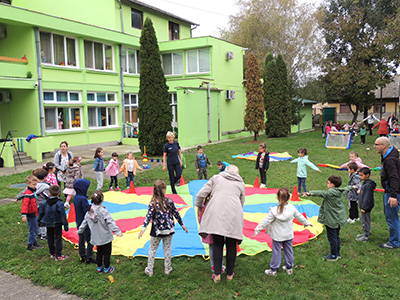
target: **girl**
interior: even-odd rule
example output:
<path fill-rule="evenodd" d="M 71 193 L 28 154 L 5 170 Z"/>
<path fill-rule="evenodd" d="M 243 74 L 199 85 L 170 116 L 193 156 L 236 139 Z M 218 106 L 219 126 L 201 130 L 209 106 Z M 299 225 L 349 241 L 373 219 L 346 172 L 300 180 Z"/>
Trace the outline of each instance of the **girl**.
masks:
<path fill-rule="evenodd" d="M 64 205 L 67 208 L 71 207 L 70 206 L 69 202 L 73 195 L 77 194 L 76 193 L 73 187 L 73 182 L 74 184 L 75 180 L 83 178 L 83 175 L 81 165 L 80 166 L 81 157 L 75 157 L 70 160 L 69 166 L 66 173 L 66 179 L 65 188 L 63 192 L 67 196 L 66 201 Z"/>
<path fill-rule="evenodd" d="M 115 152 L 113 152 L 112 155 L 112 159 L 110 160 L 108 165 L 106 169 L 105 170 L 110 177 L 110 191 L 114 191 L 113 187 L 112 186 L 114 181 L 115 189 L 118 191 L 122 190 L 118 187 L 118 180 L 117 176 L 119 173 L 119 169 L 118 154 Z"/>
<path fill-rule="evenodd" d="M 91 238 L 90 243 L 97 246 L 97 255 L 96 259 L 97 267 L 97 272 L 99 273 L 103 272 L 107 274 L 112 272 L 116 269 L 112 266 L 110 266 L 110 258 L 112 250 L 113 232 L 117 237 L 122 237 L 123 235 L 121 231 L 112 218 L 110 213 L 101 204 L 103 203 L 104 197 L 101 191 L 97 191 L 92 195 L 91 200 L 93 205 L 89 206 L 89 210 L 86 214 L 83 221 L 76 234 L 82 234 L 88 225 L 91 232 Z"/>
<path fill-rule="evenodd" d="M 365 124 L 364 123 L 361 125 L 360 132 L 361 144 L 363 145 L 365 144 L 367 131 Z"/>
<path fill-rule="evenodd" d="M 259 169 L 261 182 L 260 188 L 262 188 L 266 187 L 266 182 L 267 180 L 266 173 L 269 168 L 269 152 L 267 152 L 267 147 L 265 143 L 261 143 L 259 146 L 259 151 L 256 162 L 256 170 Z"/>
<path fill-rule="evenodd" d="M 103 186 L 103 172 L 105 171 L 104 164 L 104 158 L 103 160 L 104 151 L 101 147 L 97 147 L 95 151 L 95 155 L 94 156 L 95 160 L 92 171 L 95 171 L 97 183 L 97 187 L 96 190 L 101 191 L 101 190 Z"/>
<path fill-rule="evenodd" d="M 305 148 L 302 148 L 298 149 L 298 158 L 291 161 L 291 163 L 296 163 L 298 164 L 297 169 L 298 189 L 301 194 L 301 189 L 303 185 L 304 191 L 305 192 L 307 192 L 306 182 L 307 174 L 307 165 L 311 168 L 316 171 L 321 172 L 313 163 L 308 160 L 307 149 Z"/>
<path fill-rule="evenodd" d="M 277 270 L 279 269 L 281 262 L 281 251 L 283 247 L 285 265 L 283 268 L 290 276 L 293 272 L 294 257 L 293 254 L 293 239 L 294 235 L 293 230 L 293 216 L 305 226 L 313 226 L 292 204 L 288 203 L 290 197 L 290 193 L 286 187 L 282 187 L 277 193 L 277 198 L 279 202 L 278 206 L 272 207 L 267 215 L 255 229 L 254 237 L 259 234 L 262 229 L 267 228 L 267 232 L 273 240 L 272 254 L 270 264 L 270 269 L 265 270 L 265 273 L 270 276 L 277 276 Z"/>
<path fill-rule="evenodd" d="M 57 178 L 56 180 L 55 170 L 56 172 L 55 164 L 51 162 L 47 162 L 43 167 L 48 173 L 47 177 L 46 178 L 46 182 L 50 183 L 50 185 L 58 185 Z"/>
<path fill-rule="evenodd" d="M 174 227 L 174 221 L 173 217 L 175 217 L 187 234 L 188 231 L 182 220 L 180 215 L 174 204 L 173 200 L 165 197 L 166 191 L 166 183 L 160 179 L 157 179 L 154 184 L 153 194 L 143 226 L 138 238 L 140 239 L 145 231 L 151 219 L 152 221 L 152 225 L 150 234 L 151 238 L 148 259 L 148 264 L 144 272 L 149 276 L 153 276 L 153 271 L 155 255 L 161 239 L 163 240 L 163 244 L 165 261 L 164 263 L 165 269 L 165 274 L 169 275 L 172 270 L 171 261 L 171 246 L 172 236 L 175 232 Z"/>
<path fill-rule="evenodd" d="M 134 184 L 134 176 L 136 175 L 137 169 L 141 171 L 142 169 L 138 164 L 134 157 L 132 152 L 128 152 L 127 155 L 124 160 L 119 172 L 120 173 L 124 172 L 124 176 L 126 177 L 126 181 L 127 189 L 129 189 L 131 182 Z"/>

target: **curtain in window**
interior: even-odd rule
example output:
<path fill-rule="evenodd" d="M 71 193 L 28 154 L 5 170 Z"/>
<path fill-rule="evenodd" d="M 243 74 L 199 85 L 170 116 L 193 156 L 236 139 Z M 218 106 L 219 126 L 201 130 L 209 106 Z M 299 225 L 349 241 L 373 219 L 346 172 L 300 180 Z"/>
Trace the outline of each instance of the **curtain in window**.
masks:
<path fill-rule="evenodd" d="M 127 55 L 126 51 L 127 53 L 127 49 L 124 48 L 122 49 L 121 62 L 120 61 L 122 68 L 123 72 L 127 72 L 126 57 Z"/>
<path fill-rule="evenodd" d="M 187 53 L 187 59 L 188 69 L 188 73 L 194 73 L 198 72 L 197 67 L 197 51 L 190 51 L 188 52 Z"/>
<path fill-rule="evenodd" d="M 172 69 L 172 58 L 171 53 L 167 53 L 169 54 L 164 54 L 162 55 L 162 59 L 164 74 L 169 75 L 173 74 Z"/>
<path fill-rule="evenodd" d="M 56 124 L 57 126 L 56 111 L 54 108 L 46 108 L 45 111 L 45 122 L 46 130 L 52 130 L 57 129 Z"/>
<path fill-rule="evenodd" d="M 136 50 L 130 49 L 128 49 L 128 57 L 129 67 L 128 72 L 134 74 L 136 74 Z"/>
<path fill-rule="evenodd" d="M 57 102 L 67 102 L 68 100 L 68 93 L 66 92 L 56 92 L 56 96 Z"/>
<path fill-rule="evenodd" d="M 103 59 L 103 44 L 98 43 L 94 42 L 94 46 L 95 64 L 95 69 L 102 70 L 104 70 Z"/>
<path fill-rule="evenodd" d="M 57 65 L 65 66 L 66 64 L 65 60 L 64 41 L 64 37 L 59 35 L 53 34 L 53 39 L 54 59 L 54 64 Z"/>
<path fill-rule="evenodd" d="M 52 59 L 51 42 L 51 35 L 50 33 L 40 32 L 40 37 L 41 57 L 41 62 L 44 63 L 52 63 Z"/>
<path fill-rule="evenodd" d="M 92 107 L 89 107 L 88 110 L 88 126 L 90 127 L 94 127 L 98 126 L 96 124 L 96 108 Z"/>
<path fill-rule="evenodd" d="M 79 101 L 79 93 L 76 93 L 70 92 L 70 101 Z"/>
<path fill-rule="evenodd" d="M 116 109 L 114 108 L 108 108 L 108 125 L 116 125 Z"/>
<path fill-rule="evenodd" d="M 54 93 L 52 92 L 44 92 L 44 100 L 47 101 L 54 101 Z"/>
<path fill-rule="evenodd" d="M 113 55 L 112 46 L 108 45 L 104 45 L 105 56 L 106 70 L 113 70 Z"/>
<path fill-rule="evenodd" d="M 174 70 L 174 74 L 183 74 L 183 54 L 181 53 L 173 53 L 173 58 Z"/>
<path fill-rule="evenodd" d="M 85 61 L 85 67 L 88 68 L 93 68 L 93 42 L 84 40 Z"/>
<path fill-rule="evenodd" d="M 98 108 L 100 113 L 99 112 L 100 121 L 99 125 L 103 127 L 107 126 L 107 117 L 106 108 L 104 107 L 100 107 L 102 108 Z"/>
<path fill-rule="evenodd" d="M 199 50 L 199 72 L 209 72 L 210 70 L 209 52 L 209 50 L 207 49 L 203 49 Z"/>
<path fill-rule="evenodd" d="M 74 39 L 66 38 L 67 48 L 67 65 L 70 66 L 76 66 L 76 56 L 75 45 L 75 41 Z"/>

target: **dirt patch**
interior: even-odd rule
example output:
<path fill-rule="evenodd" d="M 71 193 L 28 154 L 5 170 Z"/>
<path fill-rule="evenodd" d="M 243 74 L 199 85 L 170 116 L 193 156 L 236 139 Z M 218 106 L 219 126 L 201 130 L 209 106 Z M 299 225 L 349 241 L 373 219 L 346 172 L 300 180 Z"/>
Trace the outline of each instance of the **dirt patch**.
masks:
<path fill-rule="evenodd" d="M 254 141 L 250 141 L 242 143 L 243 144 L 260 144 L 264 141 L 259 140 L 257 141 L 252 140 Z"/>
<path fill-rule="evenodd" d="M 5 199 L 0 199 L 0 205 L 11 203 L 15 201 L 15 199 L 9 198 L 3 198 Z"/>

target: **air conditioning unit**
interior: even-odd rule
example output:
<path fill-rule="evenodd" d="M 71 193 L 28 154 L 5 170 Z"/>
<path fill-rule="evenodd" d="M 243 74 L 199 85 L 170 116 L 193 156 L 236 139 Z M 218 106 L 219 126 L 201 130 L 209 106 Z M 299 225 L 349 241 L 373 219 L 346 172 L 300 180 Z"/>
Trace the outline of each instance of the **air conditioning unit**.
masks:
<path fill-rule="evenodd" d="M 234 57 L 234 56 L 233 52 L 229 51 L 227 52 L 226 53 L 226 60 L 228 60 L 228 61 L 233 59 Z"/>
<path fill-rule="evenodd" d="M 0 103 L 9 103 L 11 100 L 11 93 L 8 91 L 2 91 L 4 92 L 0 92 Z"/>
<path fill-rule="evenodd" d="M 226 100 L 231 100 L 235 99 L 235 90 L 226 90 Z"/>

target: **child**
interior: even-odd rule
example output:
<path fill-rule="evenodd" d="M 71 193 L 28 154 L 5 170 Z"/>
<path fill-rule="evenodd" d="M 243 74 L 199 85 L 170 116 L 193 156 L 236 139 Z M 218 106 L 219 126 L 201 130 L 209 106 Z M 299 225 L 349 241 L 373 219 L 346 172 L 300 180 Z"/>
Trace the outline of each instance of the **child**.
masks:
<path fill-rule="evenodd" d="M 365 167 L 369 168 L 369 167 L 363 164 L 361 159 L 356 151 L 351 151 L 350 154 L 350 161 L 340 166 L 340 169 L 347 169 L 348 164 L 352 162 L 355 162 L 357 165 L 358 166 L 357 171 L 362 168 Z"/>
<path fill-rule="evenodd" d="M 71 207 L 70 206 L 69 202 L 73 195 L 77 194 L 76 193 L 73 187 L 73 184 L 75 180 L 83 178 L 82 168 L 80 164 L 81 158 L 82 157 L 75 157 L 70 160 L 68 170 L 67 168 L 66 175 L 66 179 L 65 188 L 63 192 L 66 195 L 68 195 L 66 201 L 64 205 L 67 208 Z"/>
<path fill-rule="evenodd" d="M 89 206 L 87 192 L 90 185 L 90 181 L 86 179 L 79 179 L 74 182 L 73 186 L 76 193 L 74 200 L 75 211 L 76 223 L 78 229 L 82 223 L 85 216 L 89 209 Z M 97 262 L 93 258 L 93 246 L 90 242 L 91 236 L 90 228 L 86 227 L 82 234 L 79 234 L 79 254 L 81 258 L 81 263 L 85 262 L 88 264 Z M 87 243 L 87 247 L 85 247 L 85 242 Z"/>
<path fill-rule="evenodd" d="M 36 195 L 38 207 L 38 209 L 43 205 L 45 204 L 47 199 L 49 196 L 49 191 L 50 185 L 46 180 L 48 173 L 45 169 L 41 168 L 39 168 L 34 171 L 33 170 L 33 175 L 37 177 L 38 181 L 36 188 Z M 41 240 L 45 240 L 46 238 L 46 227 L 44 226 L 39 226 L 38 231 L 38 236 Z"/>
<path fill-rule="evenodd" d="M 347 195 L 348 204 L 349 208 L 349 217 L 346 221 L 351 224 L 355 223 L 356 220 L 359 220 L 358 205 L 357 200 L 358 202 L 359 194 L 358 196 L 357 191 L 361 186 L 361 181 L 360 177 L 357 173 L 357 169 L 358 167 L 356 163 L 351 161 L 348 165 L 349 177 L 348 186 L 357 186 L 357 190 L 353 190 L 349 191 Z"/>
<path fill-rule="evenodd" d="M 50 252 L 50 258 L 54 258 L 56 261 L 60 261 L 64 260 L 69 257 L 61 254 L 63 245 L 62 240 L 62 226 L 64 226 L 64 230 L 67 232 L 69 229 L 63 202 L 61 200 L 59 197 L 60 193 L 60 187 L 57 185 L 52 185 L 49 190 L 50 196 L 47 200 L 45 204 L 40 207 L 39 212 L 38 223 L 46 226 L 47 232 L 49 252 Z"/>
<path fill-rule="evenodd" d="M 118 180 L 117 176 L 119 173 L 119 169 L 118 154 L 115 152 L 113 152 L 112 155 L 112 159 L 110 159 L 109 163 L 106 169 L 105 170 L 110 177 L 110 191 L 114 191 L 113 186 L 112 188 L 114 182 L 115 189 L 118 191 L 120 191 L 121 190 L 118 185 Z"/>
<path fill-rule="evenodd" d="M 361 220 L 363 232 L 362 234 L 358 234 L 356 239 L 357 241 L 368 242 L 369 240 L 371 224 L 371 219 L 370 214 L 374 206 L 374 189 L 376 188 L 376 184 L 373 180 L 369 179 L 371 172 L 369 168 L 360 168 L 359 175 L 363 183 L 359 192 L 359 205 L 361 213 Z"/>
<path fill-rule="evenodd" d="M 278 206 L 271 207 L 268 214 L 255 229 L 254 237 L 260 233 L 265 228 L 267 228 L 267 232 L 273 240 L 272 254 L 270 264 L 270 269 L 266 269 L 265 273 L 270 276 L 277 276 L 277 270 L 279 269 L 281 262 L 281 251 L 283 246 L 285 265 L 283 268 L 290 276 L 293 272 L 294 259 L 293 252 L 293 240 L 294 236 L 293 229 L 293 219 L 294 217 L 305 226 L 312 226 L 310 222 L 291 204 L 288 202 L 290 198 L 290 194 L 287 188 L 283 186 L 277 193 L 277 198 L 279 202 Z"/>
<path fill-rule="evenodd" d="M 198 179 L 202 179 L 202 178 L 204 174 L 204 179 L 208 180 L 207 169 L 207 164 L 211 166 L 209 167 L 212 167 L 211 163 L 208 157 L 204 152 L 203 154 L 203 149 L 201 145 L 200 144 L 197 148 L 198 155 L 196 155 L 195 163 L 197 174 L 198 172 Z"/>
<path fill-rule="evenodd" d="M 101 191 L 97 191 L 91 196 L 92 204 L 89 208 L 89 211 L 86 213 L 83 221 L 77 232 L 79 234 L 83 234 L 87 226 L 89 226 L 91 233 L 91 239 L 90 243 L 97 246 L 97 256 L 96 260 L 97 264 L 97 272 L 99 273 L 103 272 L 107 274 L 111 273 L 116 269 L 110 265 L 110 258 L 112 250 L 113 232 L 119 237 L 124 236 L 105 207 L 101 206 L 104 199 L 103 195 Z M 104 258 L 104 264 L 102 263 Z"/>
<path fill-rule="evenodd" d="M 103 155 L 104 155 L 104 151 L 101 147 L 97 147 L 95 151 L 95 155 L 94 156 L 95 160 L 92 171 L 95 171 L 97 183 L 97 187 L 96 190 L 101 191 L 101 190 L 103 186 L 103 172 L 105 171 Z"/>
<path fill-rule="evenodd" d="M 123 162 L 123 164 L 119 172 L 120 173 L 124 172 L 124 176 L 126 177 L 126 183 L 128 190 L 130 187 L 130 185 L 131 181 L 134 185 L 134 177 L 137 173 L 137 169 L 141 171 L 142 171 L 142 169 L 138 164 L 133 155 L 133 152 L 128 152 Z"/>
<path fill-rule="evenodd" d="M 302 187 L 303 185 L 304 192 L 307 192 L 306 182 L 307 176 L 307 165 L 311 168 L 316 171 L 321 172 L 313 163 L 309 161 L 306 148 L 301 148 L 299 149 L 298 150 L 298 158 L 291 161 L 291 163 L 297 163 L 297 170 L 298 188 L 298 192 L 301 193 Z"/>
<path fill-rule="evenodd" d="M 393 134 L 399 134 L 400 132 L 399 125 L 400 124 L 396 123 L 395 122 L 394 127 L 392 131 Z"/>
<path fill-rule="evenodd" d="M 29 175 L 26 179 L 27 188 L 24 193 L 24 197 L 22 201 L 21 212 L 23 222 L 27 222 L 29 231 L 28 236 L 28 240 L 27 251 L 35 250 L 44 247 L 37 244 L 37 239 L 38 227 L 37 222 L 38 208 L 36 198 L 36 188 L 38 181 L 37 177 L 33 175 Z"/>
<path fill-rule="evenodd" d="M 323 198 L 318 217 L 318 222 L 325 225 L 327 231 L 327 235 L 331 251 L 329 255 L 323 257 L 324 260 L 331 261 L 336 261 L 341 259 L 340 248 L 340 230 L 346 223 L 346 212 L 343 200 L 344 194 L 354 188 L 351 186 L 347 186 L 344 188 L 339 188 L 342 183 L 342 180 L 340 176 L 333 175 L 328 178 L 327 184 L 328 190 L 326 191 L 312 191 L 303 193 L 303 196 L 314 196 Z"/>
<path fill-rule="evenodd" d="M 255 170 L 259 169 L 260 176 L 261 182 L 260 188 L 262 188 L 266 187 L 266 183 L 267 179 L 266 173 L 269 168 L 269 152 L 267 152 L 267 146 L 264 142 L 259 145 L 259 151 L 256 162 L 256 165 Z"/>
<path fill-rule="evenodd" d="M 46 178 L 46 182 L 47 182 L 51 185 L 58 185 L 57 179 L 55 174 L 56 168 L 55 169 L 55 164 L 51 162 L 49 162 L 44 165 L 43 168 L 44 169 L 48 172 L 48 174 Z"/>
<path fill-rule="evenodd" d="M 366 140 L 366 136 L 367 130 L 365 125 L 364 122 L 361 126 L 360 131 L 361 144 L 364 145 Z"/>
<path fill-rule="evenodd" d="M 164 266 L 166 275 L 169 275 L 172 270 L 171 261 L 171 246 L 172 236 L 175 232 L 174 227 L 175 226 L 173 217 L 175 217 L 187 234 L 188 231 L 182 220 L 180 215 L 174 204 L 173 200 L 165 197 L 166 191 L 166 186 L 165 182 L 159 179 L 154 182 L 153 194 L 143 226 L 138 236 L 139 240 L 142 237 L 150 221 L 152 220 L 152 225 L 150 234 L 151 238 L 148 259 L 148 264 L 144 272 L 149 276 L 153 276 L 153 271 L 155 256 L 158 247 L 161 240 L 163 240 L 164 255 L 165 259 Z"/>
<path fill-rule="evenodd" d="M 229 163 L 222 161 L 218 161 L 217 164 L 217 166 L 219 170 L 219 172 L 221 172 L 225 171 L 226 167 L 230 165 Z"/>
<path fill-rule="evenodd" d="M 343 124 L 343 127 L 342 127 L 345 132 L 348 132 L 350 127 L 349 123 L 347 121 L 344 126 Z"/>

